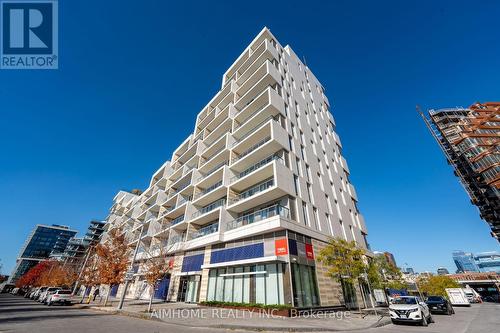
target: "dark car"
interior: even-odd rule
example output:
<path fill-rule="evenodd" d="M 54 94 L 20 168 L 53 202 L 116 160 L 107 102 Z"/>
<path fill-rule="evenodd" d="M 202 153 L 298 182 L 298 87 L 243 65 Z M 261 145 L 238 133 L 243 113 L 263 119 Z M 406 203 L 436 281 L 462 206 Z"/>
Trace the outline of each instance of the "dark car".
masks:
<path fill-rule="evenodd" d="M 445 297 L 439 296 L 429 296 L 426 301 L 426 303 L 428 306 L 431 313 L 440 313 L 450 315 L 455 313 L 453 308 L 451 304 Z"/>

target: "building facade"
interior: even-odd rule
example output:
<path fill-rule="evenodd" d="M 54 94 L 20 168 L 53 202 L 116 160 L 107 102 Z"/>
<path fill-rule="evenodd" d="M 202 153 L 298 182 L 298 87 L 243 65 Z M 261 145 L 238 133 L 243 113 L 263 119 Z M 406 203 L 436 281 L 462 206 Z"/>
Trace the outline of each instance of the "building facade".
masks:
<path fill-rule="evenodd" d="M 457 267 L 457 272 L 459 273 L 480 272 L 484 273 L 493 272 L 500 273 L 500 252 L 496 251 L 483 252 L 475 254 L 471 253 L 467 253 L 462 251 L 453 251 L 453 259 Z"/>
<path fill-rule="evenodd" d="M 125 233 L 130 246 L 139 246 L 134 266 L 135 278 L 126 295 L 133 298 L 149 297 L 148 289 L 141 275 L 144 260 L 159 253 L 160 247 L 172 257 L 172 273 L 160 282 L 155 294 L 156 298 L 182 302 L 219 301 L 272 304 L 287 304 L 297 307 L 356 305 L 367 301 L 368 286 L 352 286 L 336 283 L 327 274 L 327 269 L 316 258 L 331 236 L 356 242 L 361 248 L 367 248 L 365 221 L 357 208 L 357 195 L 349 179 L 349 171 L 323 86 L 289 46 L 282 47 L 269 30 L 265 27 L 223 75 L 221 89 L 198 114 L 193 132 L 173 153 L 171 158 L 154 173 L 148 188 L 141 193 L 120 192 L 116 195 L 108 217 L 106 229 L 119 228 Z M 124 292 L 121 285 L 114 293 Z"/>
<path fill-rule="evenodd" d="M 83 237 L 73 237 L 68 241 L 64 251 L 62 254 L 56 255 L 52 254 L 51 257 L 54 257 L 59 260 L 64 262 L 64 264 L 77 270 L 80 268 L 83 263 L 88 250 L 89 250 L 90 246 L 97 244 L 100 240 L 102 236 L 106 222 L 102 221 L 92 220 L 90 223 L 86 233 Z"/>
<path fill-rule="evenodd" d="M 500 102 L 483 103 L 476 103 L 466 109 L 462 108 L 433 110 L 429 110 L 429 117 L 422 115 L 426 123 L 445 154 L 448 161 L 455 168 L 455 175 L 459 177 L 461 182 L 471 198 L 471 202 L 478 207 L 481 216 L 490 226 L 492 236 L 499 240 L 500 234 Z"/>
<path fill-rule="evenodd" d="M 9 279 L 9 283 L 14 283 L 31 268 L 41 261 L 48 259 L 51 256 L 60 256 L 64 251 L 70 239 L 76 235 L 77 231 L 69 229 L 67 226 L 53 225 L 50 226 L 37 224 L 23 245 L 16 261 L 15 267 Z"/>

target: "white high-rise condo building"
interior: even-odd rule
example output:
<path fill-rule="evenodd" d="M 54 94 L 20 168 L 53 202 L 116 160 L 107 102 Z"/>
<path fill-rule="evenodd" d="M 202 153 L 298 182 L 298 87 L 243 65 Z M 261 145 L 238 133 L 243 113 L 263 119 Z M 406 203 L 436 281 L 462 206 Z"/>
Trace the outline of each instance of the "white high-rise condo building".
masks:
<path fill-rule="evenodd" d="M 193 133 L 173 152 L 171 159 L 163 164 L 153 175 L 146 191 L 132 193 L 121 191 L 115 196 L 108 220 L 107 229 L 121 227 L 132 247 L 140 241 L 134 268 L 137 274 L 131 288 L 127 290 L 127 297 L 148 297 L 149 292 L 141 275 L 146 257 L 158 254 L 160 247 L 172 255 L 173 272 L 160 282 L 154 296 L 161 299 L 183 302 L 220 301 L 271 304 L 287 304 L 297 307 L 334 306 L 359 302 L 362 307 L 368 289 L 337 284 L 327 274 L 326 267 L 316 260 L 316 255 L 332 236 L 353 240 L 361 247 L 367 247 L 365 222 L 358 210 L 356 193 L 349 179 L 349 171 L 323 86 L 289 46 L 282 47 L 269 30 L 265 27 L 223 75 L 221 89 L 198 115 Z M 114 287 L 111 293 L 120 294 L 123 289 Z"/>

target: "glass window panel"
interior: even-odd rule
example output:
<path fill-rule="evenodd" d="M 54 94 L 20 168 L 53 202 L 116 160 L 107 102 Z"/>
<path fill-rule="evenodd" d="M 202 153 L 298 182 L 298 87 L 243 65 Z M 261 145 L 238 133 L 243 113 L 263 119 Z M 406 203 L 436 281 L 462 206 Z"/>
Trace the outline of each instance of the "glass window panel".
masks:
<path fill-rule="evenodd" d="M 233 290 L 233 276 L 227 276 L 225 277 L 224 278 L 224 301 L 228 302 L 232 302 Z M 228 274 L 230 274 L 234 273 L 234 268 L 228 268 L 227 271 Z"/>
<path fill-rule="evenodd" d="M 265 286 L 266 274 L 256 274 L 255 279 L 255 292 L 256 296 L 254 297 L 256 298 L 255 302 L 258 303 L 262 304 L 266 304 L 266 290 Z M 261 271 L 265 271 L 265 266 L 263 265 L 258 265 L 257 264 L 256 269 L 257 272 Z"/>
<path fill-rule="evenodd" d="M 266 267 L 267 274 L 266 275 L 266 304 L 279 304 L 278 287 L 277 269 L 276 264 L 267 264 Z"/>
<path fill-rule="evenodd" d="M 241 275 L 236 275 L 238 276 L 234 276 L 233 289 L 233 302 L 243 302 L 243 276 Z M 241 274 L 243 271 L 243 267 L 236 267 L 234 271 L 236 273 Z"/>
<path fill-rule="evenodd" d="M 223 268 L 217 270 L 217 276 L 216 291 L 216 295 L 215 297 L 216 301 L 223 301 L 224 293 L 224 277 L 221 277 L 220 275 L 225 273 L 225 269 Z"/>
<path fill-rule="evenodd" d="M 217 270 L 215 269 L 211 269 L 209 272 L 208 288 L 207 299 L 209 301 L 214 301 L 215 299 L 216 288 L 217 274 Z"/>

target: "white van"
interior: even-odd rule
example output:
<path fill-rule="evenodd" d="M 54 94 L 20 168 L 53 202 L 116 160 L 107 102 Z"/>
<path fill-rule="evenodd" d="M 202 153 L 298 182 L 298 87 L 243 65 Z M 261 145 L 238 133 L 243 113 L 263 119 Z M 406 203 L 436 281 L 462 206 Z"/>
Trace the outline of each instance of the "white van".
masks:
<path fill-rule="evenodd" d="M 470 306 L 470 303 L 467 296 L 462 288 L 446 288 L 446 291 L 451 304 L 454 306 Z"/>

